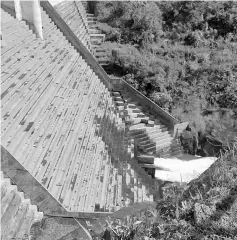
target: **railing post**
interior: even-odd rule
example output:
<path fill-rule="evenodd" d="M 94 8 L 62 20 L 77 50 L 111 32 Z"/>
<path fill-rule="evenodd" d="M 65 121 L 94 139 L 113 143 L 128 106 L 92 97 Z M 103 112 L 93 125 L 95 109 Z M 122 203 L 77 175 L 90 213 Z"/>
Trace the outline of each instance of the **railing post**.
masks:
<path fill-rule="evenodd" d="M 42 22 L 41 14 L 41 10 L 39 0 L 33 0 L 32 3 L 33 20 L 33 23 L 35 27 L 37 33 L 40 38 L 43 39 Z"/>
<path fill-rule="evenodd" d="M 14 0 L 14 4 L 15 8 L 16 18 L 18 21 L 22 21 L 22 12 L 20 2 L 20 0 Z"/>

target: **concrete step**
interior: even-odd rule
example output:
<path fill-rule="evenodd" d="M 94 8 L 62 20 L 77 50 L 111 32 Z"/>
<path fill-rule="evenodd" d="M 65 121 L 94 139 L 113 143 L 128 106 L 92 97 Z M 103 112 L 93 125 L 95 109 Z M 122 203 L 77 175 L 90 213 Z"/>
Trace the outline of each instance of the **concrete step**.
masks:
<path fill-rule="evenodd" d="M 143 141 L 151 141 L 150 137 L 146 134 L 144 133 L 145 134 L 140 134 L 136 136 L 135 137 L 135 138 L 137 141 L 139 143 Z"/>
<path fill-rule="evenodd" d="M 140 155 L 136 158 L 138 159 L 138 163 L 149 164 L 154 164 L 154 156 L 152 155 L 142 154 L 144 155 Z"/>
<path fill-rule="evenodd" d="M 97 33 L 90 33 L 90 38 L 93 39 L 100 39 L 104 40 L 105 36 L 105 34 Z"/>
<path fill-rule="evenodd" d="M 123 102 L 123 98 L 122 100 L 121 96 L 112 96 L 113 102 L 114 100 L 116 104 L 117 101 L 122 102 Z"/>
<path fill-rule="evenodd" d="M 90 16 L 87 15 L 87 21 L 97 21 L 97 17 L 90 15 L 92 16 L 88 15 Z"/>
<path fill-rule="evenodd" d="M 96 54 L 101 54 L 99 53 L 103 54 L 107 51 L 106 50 L 102 48 L 98 47 L 96 48 L 95 49 Z"/>
<path fill-rule="evenodd" d="M 150 136 L 150 139 L 155 142 L 159 142 L 166 139 L 173 139 L 173 137 L 171 137 L 171 135 L 166 132 L 161 132 L 161 133 L 156 135 Z"/>
<path fill-rule="evenodd" d="M 94 39 L 90 39 L 90 42 L 92 46 L 98 45 L 99 46 L 104 42 L 102 38 L 92 38 Z"/>
<path fill-rule="evenodd" d="M 43 217 L 43 213 L 37 211 L 37 207 L 35 205 L 31 205 L 30 199 L 25 199 L 23 193 L 18 191 L 16 186 L 10 184 L 10 179 L 2 177 L 1 182 L 1 189 L 4 193 L 1 200 L 1 218 L 2 222 L 1 227 L 1 238 L 4 239 L 21 238 L 25 236 L 30 234 L 30 228 L 33 223 L 37 221 L 41 221 Z M 2 170 L 0 175 L 3 175 Z M 6 189 L 3 191 L 2 189 Z"/>
<path fill-rule="evenodd" d="M 157 138 L 155 137 L 159 135 L 169 134 L 169 132 L 167 128 L 168 127 L 162 126 L 157 126 L 155 125 L 154 127 L 146 130 L 147 134 L 152 138 Z"/>
<path fill-rule="evenodd" d="M 97 52 L 94 54 L 97 59 L 98 62 L 100 60 L 98 59 L 106 58 L 107 57 L 107 53 L 105 52 Z"/>
<path fill-rule="evenodd" d="M 92 30 L 92 31 L 95 30 L 99 30 L 99 29 L 96 23 L 92 23 L 89 25 L 88 23 L 89 30 L 87 31 Z"/>
<path fill-rule="evenodd" d="M 128 114 L 124 111 L 122 115 L 128 119 L 140 118 L 141 119 L 145 116 L 142 114 L 138 113 L 134 112 L 136 113 L 132 112 Z"/>
<path fill-rule="evenodd" d="M 148 137 L 149 135 L 150 134 L 146 131 L 150 128 L 152 129 L 152 127 L 146 127 L 148 126 L 144 123 L 140 123 L 142 124 L 139 124 L 139 127 L 134 129 L 131 129 L 131 135 L 137 138 L 138 139 L 139 137 L 139 139 L 144 137 Z"/>
<path fill-rule="evenodd" d="M 104 66 L 105 65 L 109 65 L 110 63 L 110 61 L 106 60 L 101 60 L 99 59 L 97 60 L 100 65 Z"/>
<path fill-rule="evenodd" d="M 95 15 L 91 13 L 86 13 L 86 16 L 89 17 L 93 17 Z"/>
<path fill-rule="evenodd" d="M 112 96 L 118 97 L 122 97 L 121 96 L 120 92 L 116 92 L 114 91 L 110 94 L 112 94 Z"/>
<path fill-rule="evenodd" d="M 155 146 L 143 147 L 142 147 L 144 151 L 145 151 L 150 154 L 155 154 L 155 153 L 159 154 L 163 154 L 164 150 L 166 152 L 173 147 L 171 146 L 172 144 L 172 143 L 168 141 L 163 143 L 162 143 L 154 145 Z"/>
<path fill-rule="evenodd" d="M 141 140 L 139 138 L 139 144 L 143 146 L 143 145 L 145 146 L 146 144 L 150 144 L 151 142 L 154 143 L 158 144 L 164 141 L 170 140 L 174 139 L 170 136 L 168 135 L 165 135 L 161 136 L 159 138 L 153 139 L 152 140 L 149 136 L 149 139 Z"/>
<path fill-rule="evenodd" d="M 87 21 L 88 24 L 91 29 L 92 26 L 96 26 L 97 22 L 98 21 L 93 20 L 89 20 L 91 21 Z"/>
<path fill-rule="evenodd" d="M 144 131 L 145 133 L 146 125 L 143 123 L 139 123 L 141 124 L 134 125 L 130 127 L 129 128 L 130 132 L 131 130 L 132 135 L 141 134 L 141 131 Z"/>
<path fill-rule="evenodd" d="M 124 112 L 128 115 L 131 113 L 141 113 L 142 114 L 140 109 L 136 108 L 132 109 L 125 109 Z"/>
<path fill-rule="evenodd" d="M 137 109 L 137 104 L 128 103 L 127 105 L 126 103 L 126 108 L 131 109 Z"/>
<path fill-rule="evenodd" d="M 95 29 L 91 28 L 88 30 L 90 35 L 93 34 L 102 34 L 102 31 L 97 28 L 93 28 Z"/>
<path fill-rule="evenodd" d="M 161 139 L 157 141 L 151 142 L 153 141 L 146 143 L 139 143 L 141 147 L 146 148 L 150 146 L 157 146 L 155 147 L 160 148 L 158 147 L 168 142 L 172 143 L 171 142 L 173 138 L 171 137 L 169 138 L 167 138 Z"/>
<path fill-rule="evenodd" d="M 125 123 L 130 123 L 132 125 L 137 125 L 141 123 L 141 119 L 139 118 L 130 118 L 126 120 L 125 119 Z"/>

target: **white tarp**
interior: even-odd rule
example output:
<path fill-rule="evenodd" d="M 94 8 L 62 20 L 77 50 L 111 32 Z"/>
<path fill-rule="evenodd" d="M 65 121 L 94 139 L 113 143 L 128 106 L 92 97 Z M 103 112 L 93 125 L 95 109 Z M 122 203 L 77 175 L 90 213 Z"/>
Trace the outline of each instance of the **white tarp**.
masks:
<path fill-rule="evenodd" d="M 57 4 L 62 2 L 66 0 L 49 0 L 50 4 L 53 6 L 57 5 Z"/>
<path fill-rule="evenodd" d="M 168 159 L 160 158 L 155 158 L 154 162 L 155 163 L 153 164 L 160 168 L 165 170 L 156 170 L 155 175 L 156 178 L 166 181 L 177 182 L 189 182 L 194 179 L 195 179 L 207 169 L 215 162 L 216 158 L 214 157 L 199 157 L 191 155 L 183 155 L 181 156 Z"/>

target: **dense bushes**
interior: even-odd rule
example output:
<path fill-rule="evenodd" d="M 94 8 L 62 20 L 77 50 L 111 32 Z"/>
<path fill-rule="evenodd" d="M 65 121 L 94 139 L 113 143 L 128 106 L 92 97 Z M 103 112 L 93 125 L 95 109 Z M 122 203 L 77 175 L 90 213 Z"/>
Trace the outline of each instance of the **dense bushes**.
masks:
<path fill-rule="evenodd" d="M 232 2 L 135 2 L 98 2 L 94 4 L 95 13 L 104 26 L 100 27 L 106 34 L 107 39 L 114 44 L 112 49 L 110 43 L 107 48 L 106 41 L 103 46 L 107 51 L 109 60 L 115 71 L 118 69 L 123 78 L 148 97 L 180 119 L 189 121 L 196 126 L 201 125 L 207 131 L 208 125 L 215 124 L 217 117 L 212 115 L 213 121 L 202 116 L 202 112 L 206 109 L 228 108 L 233 111 L 232 120 L 237 114 L 237 41 L 237 4 Z M 222 119 L 221 112 L 217 118 Z M 235 127 L 236 119 L 231 127 Z M 198 124 L 197 119 L 202 121 Z"/>
<path fill-rule="evenodd" d="M 108 23 L 112 27 L 117 29 L 120 35 L 120 39 L 122 43 L 127 44 L 127 43 L 145 47 L 148 44 L 156 40 L 163 34 L 162 29 L 162 22 L 161 13 L 158 7 L 155 3 L 151 3 L 147 4 L 142 2 L 121 2 L 117 1 L 112 3 L 104 2 L 98 2 L 95 5 L 95 13 L 97 16 L 99 21 L 103 23 Z"/>

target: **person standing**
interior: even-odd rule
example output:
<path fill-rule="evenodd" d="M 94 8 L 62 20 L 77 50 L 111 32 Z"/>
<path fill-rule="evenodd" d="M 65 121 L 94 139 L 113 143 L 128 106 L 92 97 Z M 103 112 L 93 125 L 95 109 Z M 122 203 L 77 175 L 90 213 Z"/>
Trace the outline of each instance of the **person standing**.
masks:
<path fill-rule="evenodd" d="M 184 131 L 182 133 L 180 137 L 181 145 L 183 146 L 184 152 L 185 153 L 191 154 L 192 150 L 192 140 L 191 127 L 190 129 L 189 124 Z"/>
<path fill-rule="evenodd" d="M 198 138 L 196 133 L 194 131 L 192 141 L 192 154 L 196 156 L 197 155 L 198 147 Z"/>

